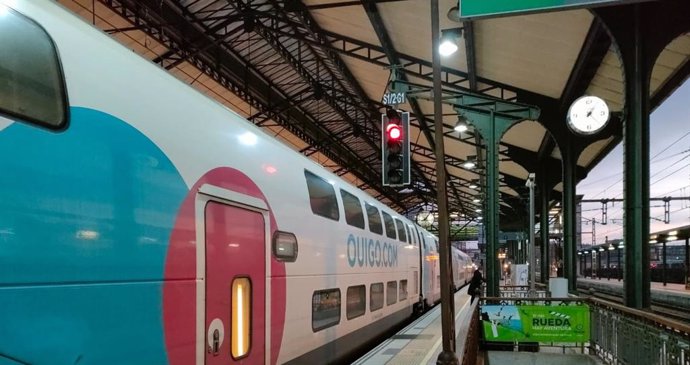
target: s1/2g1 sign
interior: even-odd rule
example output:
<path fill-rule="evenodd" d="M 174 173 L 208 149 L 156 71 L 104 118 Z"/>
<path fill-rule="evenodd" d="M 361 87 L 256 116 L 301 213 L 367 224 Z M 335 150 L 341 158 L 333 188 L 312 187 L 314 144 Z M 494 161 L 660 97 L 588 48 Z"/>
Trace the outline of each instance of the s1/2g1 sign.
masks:
<path fill-rule="evenodd" d="M 406 96 L 404 92 L 396 92 L 394 93 L 387 93 L 383 95 L 383 99 L 382 103 L 385 105 L 393 105 L 402 104 L 406 102 Z"/>

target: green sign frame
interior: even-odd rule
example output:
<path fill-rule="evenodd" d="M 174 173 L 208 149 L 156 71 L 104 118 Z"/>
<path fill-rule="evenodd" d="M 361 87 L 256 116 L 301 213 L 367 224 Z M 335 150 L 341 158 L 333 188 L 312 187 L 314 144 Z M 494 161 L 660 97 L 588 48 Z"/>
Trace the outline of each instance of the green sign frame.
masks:
<path fill-rule="evenodd" d="M 485 305 L 480 308 L 485 341 L 496 342 L 561 342 L 575 343 L 588 342 L 590 338 L 590 311 L 589 306 L 583 304 L 566 306 L 556 305 L 547 306 L 543 305 Z"/>
<path fill-rule="evenodd" d="M 557 11 L 588 7 L 604 6 L 628 4 L 653 0 L 459 0 L 460 20 L 468 20 L 493 17 L 519 15 L 540 12 Z"/>

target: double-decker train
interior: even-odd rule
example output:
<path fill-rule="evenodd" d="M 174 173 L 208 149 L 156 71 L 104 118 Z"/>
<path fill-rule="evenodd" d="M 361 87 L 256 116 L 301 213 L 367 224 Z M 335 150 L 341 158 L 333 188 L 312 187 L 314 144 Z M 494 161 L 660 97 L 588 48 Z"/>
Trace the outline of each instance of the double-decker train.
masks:
<path fill-rule="evenodd" d="M 405 320 L 418 308 L 435 304 L 439 297 L 438 241 L 430 233 L 264 133 L 260 129 L 141 58 L 49 0 L 0 0 L 0 364 L 243 364 L 322 363 L 343 358 L 373 338 Z M 471 260 L 459 250 L 452 250 L 454 279 L 457 288 L 470 279 Z"/>

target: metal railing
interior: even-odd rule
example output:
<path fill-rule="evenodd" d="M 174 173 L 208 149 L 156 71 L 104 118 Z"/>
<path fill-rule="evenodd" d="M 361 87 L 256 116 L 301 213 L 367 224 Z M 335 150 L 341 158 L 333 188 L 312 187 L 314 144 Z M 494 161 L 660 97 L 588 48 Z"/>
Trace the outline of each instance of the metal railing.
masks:
<path fill-rule="evenodd" d="M 591 332 L 590 351 L 607 364 L 649 364 L 672 365 L 690 365 L 690 326 L 651 313 L 596 299 L 590 297 Z"/>
<path fill-rule="evenodd" d="M 480 333 L 479 328 L 480 323 L 479 318 L 479 310 L 473 311 L 469 326 L 467 332 L 464 349 L 462 357 L 462 365 L 475 365 L 477 362 L 478 349 L 479 345 L 478 345 Z"/>
<path fill-rule="evenodd" d="M 529 292 L 530 287 L 526 285 L 516 285 L 518 286 L 510 285 L 499 286 L 499 296 L 503 298 L 531 298 L 529 297 L 544 298 L 550 296 L 550 295 L 546 289 L 537 287 L 537 290 L 535 291 L 535 295 L 531 295 Z"/>
<path fill-rule="evenodd" d="M 468 335 L 465 350 L 467 354 L 476 343 L 472 338 L 478 338 L 480 322 L 478 317 L 480 306 L 489 304 L 520 305 L 530 304 L 539 305 L 576 305 L 580 303 L 590 305 L 590 335 L 589 342 L 579 343 L 539 343 L 539 347 L 551 347 L 562 348 L 563 352 L 588 353 L 597 357 L 605 364 L 626 365 L 648 364 L 669 365 L 690 365 L 690 325 L 642 310 L 638 310 L 595 298 L 552 298 L 536 297 L 528 298 L 515 295 L 511 297 L 480 297 L 478 309 L 473 315 L 472 324 L 477 332 Z M 518 288 L 513 293 L 522 293 L 526 291 Z M 470 358 L 475 359 L 476 355 Z"/>

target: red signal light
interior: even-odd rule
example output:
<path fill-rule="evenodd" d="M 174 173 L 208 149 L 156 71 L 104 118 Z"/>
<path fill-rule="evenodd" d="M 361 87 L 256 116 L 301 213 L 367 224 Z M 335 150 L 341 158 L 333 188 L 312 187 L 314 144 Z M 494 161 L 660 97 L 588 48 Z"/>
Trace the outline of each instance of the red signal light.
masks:
<path fill-rule="evenodd" d="M 389 124 L 386 128 L 386 132 L 390 141 L 397 141 L 401 139 L 402 137 L 402 129 L 400 125 L 394 124 Z"/>

